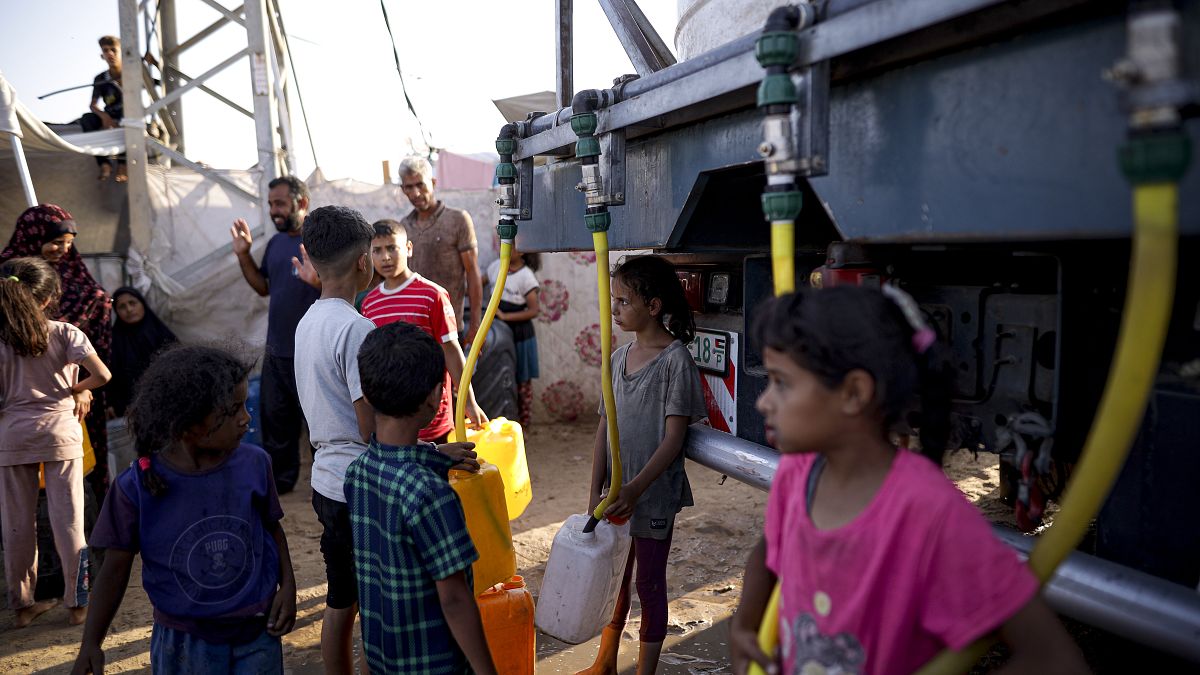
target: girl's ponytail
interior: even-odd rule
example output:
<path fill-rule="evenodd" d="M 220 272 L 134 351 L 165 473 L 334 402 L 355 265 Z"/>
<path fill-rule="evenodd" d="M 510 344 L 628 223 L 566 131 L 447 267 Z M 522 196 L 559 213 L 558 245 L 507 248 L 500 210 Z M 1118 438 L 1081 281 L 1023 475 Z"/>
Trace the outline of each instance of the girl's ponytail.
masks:
<path fill-rule="evenodd" d="M 940 465 L 950 440 L 951 392 L 953 373 L 948 350 L 939 340 L 935 330 L 930 327 L 918 305 L 910 295 L 891 283 L 882 285 L 883 294 L 896 305 L 912 332 L 911 345 L 914 352 L 917 371 L 917 391 L 920 401 L 920 417 L 911 424 L 919 429 L 922 453 Z"/>
<path fill-rule="evenodd" d="M 949 351 L 942 343 L 934 341 L 923 353 L 918 353 L 916 359 L 918 371 L 918 390 L 920 401 L 919 435 L 922 453 L 940 465 L 950 442 L 950 429 L 952 372 L 950 366 Z"/>
<path fill-rule="evenodd" d="M 168 446 L 171 440 L 171 426 L 163 424 L 155 413 L 155 403 L 139 392 L 126 412 L 126 419 L 133 437 L 137 456 L 135 463 L 137 475 L 142 486 L 154 497 L 162 496 L 168 488 L 165 480 L 154 470 L 151 457 L 160 449 Z"/>
<path fill-rule="evenodd" d="M 692 311 L 687 301 L 682 284 L 676 274 L 674 266 L 664 258 L 651 255 L 645 255 L 626 260 L 614 269 L 613 275 L 648 304 L 655 298 L 659 299 L 661 306 L 660 318 L 664 321 L 664 327 L 671 335 L 686 345 L 694 339 L 696 330 Z"/>
<path fill-rule="evenodd" d="M 57 299 L 60 287 L 57 274 L 42 258 L 22 257 L 9 260 L 0 265 L 0 341 L 11 346 L 17 356 L 38 357 L 45 353 L 49 344 L 49 328 L 46 311 L 42 308 L 48 301 L 51 305 Z"/>
<path fill-rule="evenodd" d="M 151 459 L 152 451 L 147 451 L 141 443 L 136 443 L 138 457 L 136 463 L 139 479 L 143 487 L 154 497 L 159 497 L 167 491 L 167 486 L 164 480 L 153 468 Z"/>

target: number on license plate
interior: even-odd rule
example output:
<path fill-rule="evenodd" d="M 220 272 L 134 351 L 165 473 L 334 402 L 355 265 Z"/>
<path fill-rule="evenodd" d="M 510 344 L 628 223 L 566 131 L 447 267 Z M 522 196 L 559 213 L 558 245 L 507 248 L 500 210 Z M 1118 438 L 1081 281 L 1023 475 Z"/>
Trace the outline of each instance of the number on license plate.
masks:
<path fill-rule="evenodd" d="M 729 363 L 728 359 L 729 339 L 728 333 L 701 329 L 696 331 L 696 335 L 689 348 L 697 367 L 701 370 L 725 377 L 728 373 Z"/>

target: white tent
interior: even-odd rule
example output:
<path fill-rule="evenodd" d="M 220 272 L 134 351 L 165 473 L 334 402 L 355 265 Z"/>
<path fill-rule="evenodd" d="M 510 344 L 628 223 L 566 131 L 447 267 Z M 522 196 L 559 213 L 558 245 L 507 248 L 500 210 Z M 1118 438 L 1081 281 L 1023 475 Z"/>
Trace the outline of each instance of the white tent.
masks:
<path fill-rule="evenodd" d="M 244 284 L 229 252 L 229 224 L 236 218 L 258 219 L 258 208 L 236 186 L 253 195 L 258 177 L 251 171 L 220 172 L 222 181 L 212 181 L 186 168 L 169 168 L 153 164 L 148 167 L 152 220 L 147 232 L 130 231 L 127 201 L 127 185 L 97 181 L 94 156 L 111 156 L 123 151 L 123 129 L 86 133 L 72 128 L 59 134 L 35 117 L 19 100 L 11 85 L 0 75 L 0 156 L 0 242 L 6 242 L 18 215 L 33 202 L 56 203 L 71 212 L 81 228 L 76 242 L 100 282 L 110 290 L 128 281 L 149 293 L 158 310 L 172 319 L 172 325 L 182 337 L 196 339 L 235 337 L 252 342 L 261 341 L 265 324 L 265 303 Z M 256 248 L 266 245 L 264 236 Z"/>

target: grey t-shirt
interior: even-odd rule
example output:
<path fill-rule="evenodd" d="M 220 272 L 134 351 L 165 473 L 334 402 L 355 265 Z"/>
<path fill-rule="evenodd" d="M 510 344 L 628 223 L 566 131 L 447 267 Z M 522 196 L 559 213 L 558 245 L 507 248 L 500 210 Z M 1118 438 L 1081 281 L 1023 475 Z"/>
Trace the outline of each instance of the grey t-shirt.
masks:
<path fill-rule="evenodd" d="M 626 357 L 632 343 L 620 347 L 612 357 L 613 382 L 623 469 L 623 484 L 627 483 L 645 467 L 665 436 L 666 417 L 671 416 L 684 416 L 692 422 L 705 418 L 707 414 L 698 371 L 690 353 L 680 341 L 676 340 L 634 374 L 625 372 Z M 682 450 L 665 471 L 647 488 L 638 501 L 630 524 L 632 536 L 664 540 L 670 535 L 676 513 L 684 507 L 694 504 L 684 465 Z M 602 403 L 599 414 L 605 415 Z"/>
<path fill-rule="evenodd" d="M 295 372 L 298 395 L 309 429 L 311 443 L 316 449 L 311 478 L 312 488 L 327 498 L 341 502 L 346 502 L 343 487 L 345 472 L 350 463 L 367 449 L 359 430 L 353 403 L 363 396 L 357 364 L 357 354 L 362 343 L 375 324 L 358 313 L 350 303 L 338 298 L 329 298 L 315 301 L 297 324 L 295 340 Z"/>

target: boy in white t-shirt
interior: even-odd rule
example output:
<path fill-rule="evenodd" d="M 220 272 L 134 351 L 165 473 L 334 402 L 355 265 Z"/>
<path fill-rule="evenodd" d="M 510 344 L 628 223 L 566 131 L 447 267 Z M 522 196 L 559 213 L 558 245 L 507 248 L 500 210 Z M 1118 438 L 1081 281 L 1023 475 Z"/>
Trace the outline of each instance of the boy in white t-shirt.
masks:
<path fill-rule="evenodd" d="M 540 313 L 539 302 L 539 283 L 535 273 L 540 267 L 540 256 L 536 253 L 521 253 L 514 247 L 510 259 L 507 276 L 497 314 L 513 331 L 516 354 L 516 380 L 518 384 L 518 418 L 523 428 L 528 429 L 531 423 L 532 393 L 532 379 L 539 377 L 538 354 L 535 330 L 532 321 Z M 499 278 L 500 260 L 496 259 L 488 266 L 483 282 L 486 287 Z"/>
<path fill-rule="evenodd" d="M 295 369 L 297 389 L 316 453 L 312 469 L 313 507 L 323 528 L 320 545 L 326 567 L 328 586 L 322 629 L 322 656 L 327 672 L 352 672 L 351 649 L 353 622 L 358 610 L 357 580 L 354 565 L 352 532 L 344 490 L 346 468 L 366 450 L 374 431 L 374 411 L 363 395 L 357 360 L 358 350 L 375 325 L 358 313 L 353 304 L 356 294 L 365 288 L 373 276 L 369 250 L 374 230 L 357 210 L 331 205 L 310 212 L 303 223 L 302 265 L 294 260 L 303 278 L 318 277 L 322 292 L 297 325 L 295 340 Z M 440 446 L 438 450 L 458 461 L 464 456 L 461 445 Z"/>
<path fill-rule="evenodd" d="M 374 326 L 353 308 L 354 296 L 370 282 L 372 272 L 368 251 L 373 230 L 359 212 L 345 207 L 330 206 L 312 210 L 304 220 L 301 253 L 320 276 L 321 294 L 297 324 L 295 339 L 295 373 L 297 390 L 315 451 L 311 477 L 313 507 L 323 528 L 320 544 L 325 563 L 328 585 L 321 640 L 322 658 L 329 672 L 352 672 L 351 632 L 358 609 L 357 582 L 354 570 L 352 532 L 343 489 L 346 467 L 365 451 L 374 429 L 373 411 L 363 397 L 356 358 L 362 342 Z"/>

